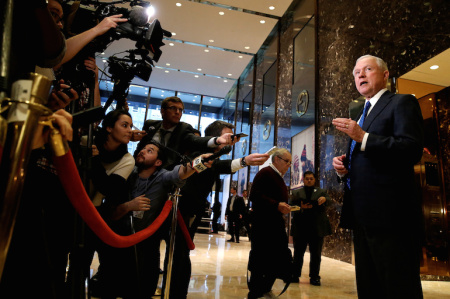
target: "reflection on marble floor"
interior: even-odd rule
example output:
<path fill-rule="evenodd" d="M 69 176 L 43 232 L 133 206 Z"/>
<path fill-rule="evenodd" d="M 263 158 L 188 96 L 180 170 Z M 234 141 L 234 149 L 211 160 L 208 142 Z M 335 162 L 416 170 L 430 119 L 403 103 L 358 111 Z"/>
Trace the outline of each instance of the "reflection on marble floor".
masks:
<path fill-rule="evenodd" d="M 197 233 L 194 240 L 196 249 L 191 252 L 192 274 L 189 289 L 188 299 L 216 298 L 224 299 L 247 298 L 248 291 L 246 277 L 248 254 L 250 247 L 250 243 L 246 237 L 242 237 L 240 243 L 225 242 L 229 237 L 223 233 L 212 235 Z M 322 286 L 313 286 L 309 284 L 309 254 L 305 253 L 305 267 L 304 265 L 300 284 L 291 284 L 288 289 L 280 298 L 295 298 L 304 299 L 319 298 L 323 299 L 330 298 L 357 298 L 355 280 L 354 266 L 350 264 L 323 257 L 321 268 Z M 450 298 L 450 282 L 423 281 L 424 299 L 437 299 Z M 277 296 L 285 284 L 280 280 L 276 280 L 273 290 Z"/>

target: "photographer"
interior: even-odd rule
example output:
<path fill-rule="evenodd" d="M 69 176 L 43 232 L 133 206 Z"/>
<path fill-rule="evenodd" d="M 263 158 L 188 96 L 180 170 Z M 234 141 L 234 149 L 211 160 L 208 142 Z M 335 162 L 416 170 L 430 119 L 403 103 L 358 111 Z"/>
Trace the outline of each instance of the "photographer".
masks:
<path fill-rule="evenodd" d="M 293 212 L 292 230 L 291 235 L 293 236 L 294 250 L 294 276 L 291 282 L 298 283 L 300 278 L 303 264 L 303 257 L 307 247 L 309 244 L 310 260 L 310 284 L 317 286 L 321 284 L 319 275 L 322 249 L 324 237 L 331 234 L 331 227 L 326 212 L 326 207 L 331 201 L 331 199 L 325 190 L 314 186 L 316 182 L 314 173 L 307 170 L 304 174 L 304 188 L 293 190 L 290 205 L 297 205 L 301 207 L 300 211 Z"/>

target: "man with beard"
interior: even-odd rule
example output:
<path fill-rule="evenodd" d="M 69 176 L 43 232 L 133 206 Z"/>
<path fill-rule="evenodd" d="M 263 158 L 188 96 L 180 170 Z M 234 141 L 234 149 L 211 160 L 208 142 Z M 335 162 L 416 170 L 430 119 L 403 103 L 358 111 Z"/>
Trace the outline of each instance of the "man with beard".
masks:
<path fill-rule="evenodd" d="M 161 145 L 151 141 L 143 147 L 136 158 L 136 166 L 129 178 L 130 189 L 133 200 L 122 205 L 122 210 L 124 214 L 133 211 L 133 226 L 136 232 L 150 226 L 162 210 L 170 192 L 176 187 L 180 187 L 184 184 L 186 179 L 196 171 L 189 165 L 176 165 L 172 171 L 161 168 L 165 161 L 166 157 L 165 152 Z M 139 287 L 141 295 L 151 297 L 155 292 L 159 278 L 160 262 L 160 243 L 164 233 L 167 228 L 163 226 L 149 238 L 136 245 L 139 278 L 141 283 Z M 204 165 L 210 167 L 212 162 L 209 162 Z M 203 159 L 211 154 L 203 154 Z"/>

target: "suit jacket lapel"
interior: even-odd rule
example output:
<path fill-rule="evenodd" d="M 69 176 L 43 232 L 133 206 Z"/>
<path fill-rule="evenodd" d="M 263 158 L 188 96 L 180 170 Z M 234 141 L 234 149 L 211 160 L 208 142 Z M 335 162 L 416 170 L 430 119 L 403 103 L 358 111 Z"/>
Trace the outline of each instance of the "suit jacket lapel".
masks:
<path fill-rule="evenodd" d="M 364 121 L 364 123 L 362 129 L 367 132 L 367 130 L 370 126 L 371 124 L 376 118 L 384 109 L 389 103 L 391 98 L 394 94 L 390 93 L 392 92 L 386 91 L 380 98 L 372 109 L 370 113 Z"/>

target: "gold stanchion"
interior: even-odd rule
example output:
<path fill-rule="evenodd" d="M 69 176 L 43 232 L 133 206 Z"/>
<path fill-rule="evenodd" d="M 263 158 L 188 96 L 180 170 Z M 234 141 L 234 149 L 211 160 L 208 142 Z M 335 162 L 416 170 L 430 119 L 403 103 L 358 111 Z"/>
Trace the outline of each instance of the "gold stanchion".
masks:
<path fill-rule="evenodd" d="M 34 136 L 37 126 L 39 118 L 42 116 L 51 114 L 51 110 L 44 106 L 47 102 L 50 89 L 52 82 L 46 77 L 32 72 L 27 79 L 16 81 L 12 86 L 12 100 L 6 98 L 2 102 L 2 106 L 8 108 L 7 125 L 7 130 L 4 149 L 0 165 L 0 274 L 0 281 L 2 276 L 5 263 L 10 243 L 21 196 L 28 161 Z M 9 107 L 4 105 L 6 102 Z"/>
<path fill-rule="evenodd" d="M 164 293 L 164 299 L 169 299 L 170 293 L 171 276 L 172 272 L 173 258 L 175 242 L 176 230 L 177 224 L 178 202 L 178 197 L 181 196 L 180 192 L 180 188 L 177 188 L 173 194 L 171 194 L 171 199 L 173 203 L 172 210 L 172 220 L 171 227 L 169 244 L 168 249 L 169 250 L 168 255 L 168 262 L 167 264 L 166 275 Z"/>

